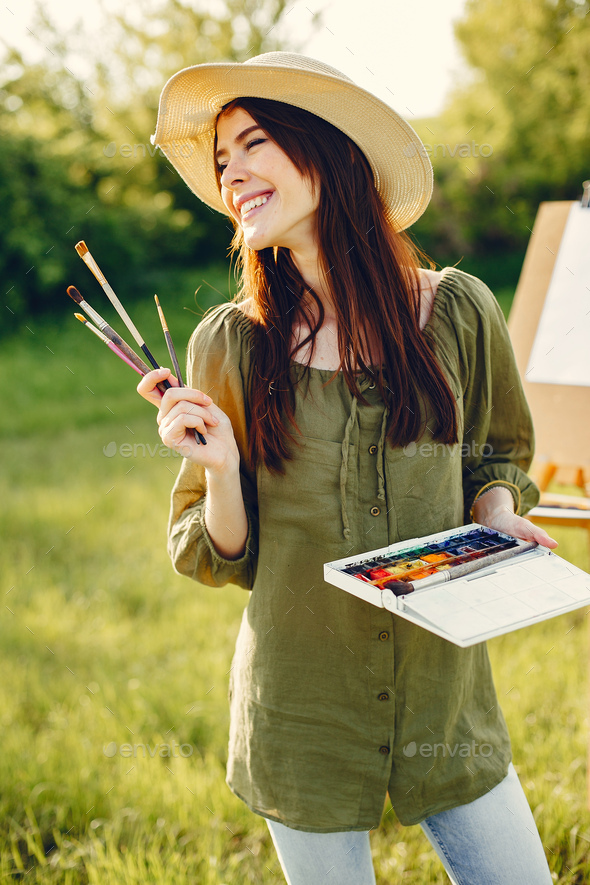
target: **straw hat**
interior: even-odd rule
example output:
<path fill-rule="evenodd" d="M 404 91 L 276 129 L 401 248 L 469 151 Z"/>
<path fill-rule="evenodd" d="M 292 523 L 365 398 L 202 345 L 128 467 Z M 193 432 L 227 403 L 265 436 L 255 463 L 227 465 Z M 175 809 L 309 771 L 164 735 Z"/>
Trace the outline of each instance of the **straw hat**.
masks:
<path fill-rule="evenodd" d="M 213 209 L 228 215 L 218 190 L 213 155 L 216 116 L 225 104 L 238 97 L 254 97 L 272 99 L 302 108 L 328 121 L 349 136 L 364 153 L 372 168 L 377 189 L 383 199 L 388 219 L 398 231 L 407 228 L 420 217 L 428 205 L 432 191 L 432 166 L 423 144 L 411 126 L 389 106 L 333 68 L 319 61 L 299 54 L 277 51 L 256 56 L 243 63 L 221 63 L 201 64 L 181 70 L 167 82 L 161 94 L 156 130 L 150 141 L 160 148 L 194 193 Z"/>

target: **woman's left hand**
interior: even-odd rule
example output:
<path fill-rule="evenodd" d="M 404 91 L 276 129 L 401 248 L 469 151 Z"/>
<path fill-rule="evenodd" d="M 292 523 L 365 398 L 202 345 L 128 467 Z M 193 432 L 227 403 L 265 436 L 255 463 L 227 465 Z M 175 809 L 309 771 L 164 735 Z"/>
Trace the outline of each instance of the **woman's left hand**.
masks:
<path fill-rule="evenodd" d="M 558 542 L 549 536 L 541 527 L 534 525 L 531 521 L 519 516 L 514 513 L 514 500 L 510 491 L 504 487 L 499 486 L 491 489 L 476 500 L 473 509 L 474 521 L 481 524 L 519 539 L 536 542 L 541 545 L 550 548 L 558 547 Z"/>
<path fill-rule="evenodd" d="M 554 548 L 558 546 L 558 542 L 549 536 L 541 527 L 534 525 L 531 521 L 504 510 L 504 513 L 499 513 L 490 520 L 483 523 L 489 527 L 514 537 L 528 541 L 534 541 L 543 546 L 550 548 Z M 478 518 L 477 522 L 482 522 Z"/>

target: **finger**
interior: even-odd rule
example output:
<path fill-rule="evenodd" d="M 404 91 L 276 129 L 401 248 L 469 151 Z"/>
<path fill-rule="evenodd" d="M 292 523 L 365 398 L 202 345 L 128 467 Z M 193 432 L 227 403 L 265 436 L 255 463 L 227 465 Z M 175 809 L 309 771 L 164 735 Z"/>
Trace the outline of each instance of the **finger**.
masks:
<path fill-rule="evenodd" d="M 510 528 L 503 530 L 514 537 L 528 541 L 534 541 L 539 544 L 552 549 L 558 546 L 558 542 L 549 536 L 545 530 L 531 522 L 530 520 L 522 517 L 514 516 L 514 522 L 511 521 Z"/>
<path fill-rule="evenodd" d="M 170 448 L 184 448 L 192 435 L 188 433 L 189 430 L 195 429 L 207 436 L 208 428 L 205 422 L 201 416 L 197 414 L 191 414 L 181 413 L 172 420 L 162 422 L 159 428 L 159 433 L 163 443 Z"/>
<path fill-rule="evenodd" d="M 208 407 L 213 404 L 211 397 L 199 390 L 188 388 L 180 388 L 175 386 L 165 392 L 160 405 L 160 409 L 163 418 L 178 402 L 185 401 L 189 403 Z"/>
<path fill-rule="evenodd" d="M 531 521 L 525 520 L 530 523 L 531 540 L 534 540 L 541 545 L 552 549 L 558 546 L 558 542 L 550 536 L 548 534 L 545 530 L 540 527 L 535 525 Z"/>
<path fill-rule="evenodd" d="M 183 415 L 198 415 L 207 423 L 212 427 L 216 426 L 220 423 L 220 419 L 212 413 L 211 408 L 208 409 L 203 406 L 193 402 L 183 400 L 174 404 L 168 412 L 164 412 L 161 407 L 157 417 L 158 424 L 165 422 L 170 422 Z"/>
<path fill-rule="evenodd" d="M 211 414 L 210 410 L 192 403 L 187 403 L 181 402 L 170 412 L 159 421 L 160 426 L 165 427 L 173 423 L 186 421 L 186 427 L 193 427 L 193 420 L 196 418 L 201 420 L 196 429 L 201 429 L 201 425 L 206 426 L 208 431 L 215 429 L 222 423 L 216 416 Z"/>
<path fill-rule="evenodd" d="M 162 398 L 162 392 L 157 388 L 157 384 L 161 383 L 166 379 L 173 385 L 177 386 L 178 382 L 169 369 L 165 368 L 160 368 L 148 372 L 140 381 L 137 386 L 137 392 L 144 398 L 153 404 L 159 406 Z"/>

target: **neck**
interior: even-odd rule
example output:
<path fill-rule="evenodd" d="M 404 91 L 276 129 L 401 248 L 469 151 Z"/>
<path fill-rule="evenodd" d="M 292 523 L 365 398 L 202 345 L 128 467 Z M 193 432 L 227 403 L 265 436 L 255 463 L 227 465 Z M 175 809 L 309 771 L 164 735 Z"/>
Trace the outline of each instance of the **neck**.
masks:
<path fill-rule="evenodd" d="M 321 301 L 325 312 L 325 321 L 334 317 L 334 309 L 331 295 L 324 271 L 320 265 L 319 254 L 317 248 L 306 251 L 299 251 L 291 250 L 291 256 L 304 281 L 308 288 L 313 289 L 314 292 Z"/>

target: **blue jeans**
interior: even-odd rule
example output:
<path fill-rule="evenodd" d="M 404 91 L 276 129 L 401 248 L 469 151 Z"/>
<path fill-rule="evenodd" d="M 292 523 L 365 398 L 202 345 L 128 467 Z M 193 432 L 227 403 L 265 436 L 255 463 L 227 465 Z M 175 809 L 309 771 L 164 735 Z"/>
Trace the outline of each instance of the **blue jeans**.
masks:
<path fill-rule="evenodd" d="M 428 818 L 420 824 L 443 864 L 453 885 L 552 885 L 552 880 L 535 822 L 514 767 L 510 764 L 507 777 L 490 792 L 474 801 Z M 267 823 L 288 885 L 376 885 L 370 850 L 369 832 L 355 831 L 331 833 L 313 833 L 295 830 L 267 818 Z"/>

